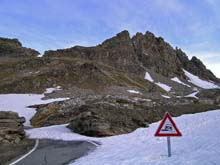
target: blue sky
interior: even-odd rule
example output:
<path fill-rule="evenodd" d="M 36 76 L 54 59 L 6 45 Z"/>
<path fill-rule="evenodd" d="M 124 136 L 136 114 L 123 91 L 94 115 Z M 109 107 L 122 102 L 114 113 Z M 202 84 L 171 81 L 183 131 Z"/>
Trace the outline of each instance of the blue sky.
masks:
<path fill-rule="evenodd" d="M 183 49 L 190 57 L 194 55 L 201 59 L 219 78 L 220 76 L 220 0 L 130 0 L 9 0 L 0 0 L 0 37 L 17 38 L 22 42 L 24 46 L 34 48 L 41 52 L 50 49 L 66 48 L 75 45 L 79 45 L 90 46 L 99 44 L 104 40 L 113 36 L 117 33 L 126 29 L 130 32 L 131 36 L 138 32 L 143 32 L 150 31 L 163 38 L 173 46 L 177 46 Z"/>

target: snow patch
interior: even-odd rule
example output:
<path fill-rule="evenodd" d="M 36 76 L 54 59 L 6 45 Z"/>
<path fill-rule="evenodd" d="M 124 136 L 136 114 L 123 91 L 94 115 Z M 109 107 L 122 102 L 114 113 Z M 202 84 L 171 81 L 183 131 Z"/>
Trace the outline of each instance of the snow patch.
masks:
<path fill-rule="evenodd" d="M 134 97 L 134 100 L 137 101 L 144 101 L 151 102 L 153 100 L 149 99 L 146 99 L 142 98 Z"/>
<path fill-rule="evenodd" d="M 172 87 L 169 86 L 160 82 L 156 82 L 158 83 L 154 83 L 164 89 L 165 91 L 169 92 L 170 91 Z M 143 78 L 151 82 L 154 82 L 153 78 L 151 76 L 147 71 L 145 74 L 145 78 Z"/>
<path fill-rule="evenodd" d="M 171 80 L 183 85 L 188 86 L 186 87 L 191 87 L 191 86 L 181 81 L 178 77 L 173 77 L 175 78 L 171 78 Z"/>
<path fill-rule="evenodd" d="M 135 90 L 127 90 L 129 93 L 140 94 L 140 92 Z"/>
<path fill-rule="evenodd" d="M 39 71 L 34 72 L 37 74 L 41 72 Z"/>
<path fill-rule="evenodd" d="M 21 116 L 25 117 L 26 121 L 24 124 L 26 126 L 30 126 L 30 120 L 34 115 L 36 112 L 34 108 L 28 108 L 28 106 L 32 105 L 41 104 L 45 104 L 57 101 L 61 101 L 69 99 L 70 98 L 60 98 L 44 100 L 41 99 L 45 96 L 42 94 L 43 95 L 35 94 L 1 94 L 0 97 L 0 111 L 12 111 L 16 112 Z"/>
<path fill-rule="evenodd" d="M 57 86 L 56 88 L 46 88 L 45 92 L 43 93 L 45 94 L 49 94 L 55 91 L 60 90 L 61 90 L 61 86 Z"/>
<path fill-rule="evenodd" d="M 202 80 L 197 76 L 194 75 L 187 71 L 183 69 L 183 70 L 185 74 L 189 79 L 188 81 L 194 84 L 199 87 L 206 89 L 219 88 L 219 86 L 214 84 L 214 83 L 209 82 L 204 80 Z"/>
<path fill-rule="evenodd" d="M 158 83 L 154 83 L 164 89 L 164 90 L 168 92 L 173 88 L 169 86 L 160 82 L 156 82 Z"/>
<path fill-rule="evenodd" d="M 170 96 L 162 95 L 161 96 L 168 99 L 172 98 Z"/>
<path fill-rule="evenodd" d="M 186 96 L 183 97 L 192 97 L 197 99 L 199 98 L 195 95 L 199 93 L 197 90 L 196 92 L 194 92 Z"/>
<path fill-rule="evenodd" d="M 151 76 L 147 71 L 145 74 L 145 79 L 151 82 L 155 82 L 154 81 Z"/>
<path fill-rule="evenodd" d="M 43 57 L 43 54 L 41 52 L 40 55 L 39 53 L 37 57 Z"/>

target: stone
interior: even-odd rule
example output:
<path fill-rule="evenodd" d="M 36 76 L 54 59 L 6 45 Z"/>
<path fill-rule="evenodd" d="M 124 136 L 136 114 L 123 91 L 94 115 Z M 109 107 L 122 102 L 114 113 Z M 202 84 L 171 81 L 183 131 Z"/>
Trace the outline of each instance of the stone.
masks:
<path fill-rule="evenodd" d="M 23 123 L 25 122 L 25 118 L 23 117 L 19 117 L 17 113 L 9 111 L 0 111 L 0 138 L 3 144 L 4 143 L 19 143 L 25 136 L 24 128 Z"/>
<path fill-rule="evenodd" d="M 104 136 L 108 136 L 113 135 L 111 132 L 110 128 L 111 128 L 109 123 L 108 123 L 98 116 L 96 115 L 92 115 L 92 113 L 90 112 L 86 112 L 82 113 L 73 119 L 68 127 L 72 129 L 73 131 L 78 133 L 81 134 L 91 136 L 97 136 L 99 137 Z"/>
<path fill-rule="evenodd" d="M 14 141 L 15 144 L 17 144 L 22 140 L 18 137 L 16 137 L 16 139 Z"/>

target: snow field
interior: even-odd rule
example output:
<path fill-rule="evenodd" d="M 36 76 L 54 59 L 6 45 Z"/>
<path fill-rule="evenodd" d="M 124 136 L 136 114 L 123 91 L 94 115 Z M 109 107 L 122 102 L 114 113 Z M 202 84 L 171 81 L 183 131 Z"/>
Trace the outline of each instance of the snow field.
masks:
<path fill-rule="evenodd" d="M 217 126 L 220 124 L 220 110 L 212 111 L 194 114 L 182 115 L 182 116 L 173 118 L 176 124 L 183 136 L 181 137 L 171 137 L 171 141 L 172 157 L 167 157 L 167 148 L 166 137 L 154 137 L 154 134 L 160 122 L 150 124 L 149 128 L 140 128 L 131 133 L 127 134 L 103 138 L 94 138 L 83 136 L 73 133 L 65 127 L 67 125 L 61 125 L 31 129 L 26 131 L 30 138 L 44 138 L 66 140 L 79 140 L 96 141 L 102 144 L 97 149 L 88 155 L 77 160 L 73 165 L 124 165 L 140 165 L 151 164 L 149 165 L 162 164 L 183 165 L 187 164 L 198 165 L 219 164 L 220 160 L 219 153 L 220 155 L 220 142 L 219 138 L 220 132 L 220 127 Z"/>
<path fill-rule="evenodd" d="M 199 87 L 206 89 L 218 88 L 220 87 L 214 84 L 214 83 L 203 80 L 199 78 L 200 77 L 194 75 L 187 71 L 183 69 L 183 70 L 185 74 L 189 79 L 188 81 Z"/>
<path fill-rule="evenodd" d="M 28 108 L 28 106 L 32 105 L 41 104 L 45 104 L 57 101 L 61 101 L 69 99 L 70 98 L 58 98 L 54 99 L 42 100 L 42 99 L 44 96 L 44 94 L 5 94 L 1 94 L 0 97 L 0 111 L 12 111 L 17 112 L 22 118 L 22 116 L 25 117 L 26 121 L 24 124 L 26 126 L 30 126 L 30 120 L 34 115 L 36 112 L 34 108 Z"/>

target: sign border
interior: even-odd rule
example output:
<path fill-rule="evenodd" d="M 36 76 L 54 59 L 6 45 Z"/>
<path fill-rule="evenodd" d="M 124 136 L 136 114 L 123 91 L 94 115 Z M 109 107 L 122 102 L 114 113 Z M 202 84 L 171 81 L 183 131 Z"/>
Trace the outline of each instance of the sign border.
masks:
<path fill-rule="evenodd" d="M 157 130 L 154 136 L 161 136 L 159 137 L 168 136 L 182 136 L 181 132 L 180 132 L 172 118 L 170 114 L 168 113 L 170 112 L 166 112 Z M 176 131 L 176 133 L 175 134 L 171 133 L 169 133 L 161 134 L 160 131 L 162 128 L 164 124 L 167 119 L 168 118 Z"/>

